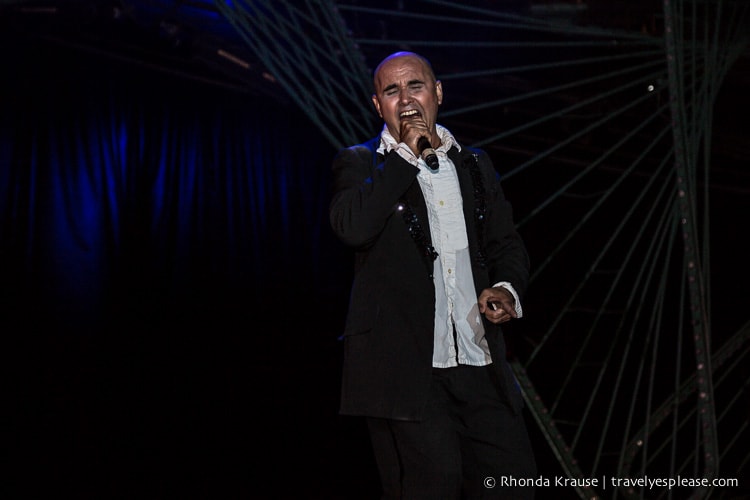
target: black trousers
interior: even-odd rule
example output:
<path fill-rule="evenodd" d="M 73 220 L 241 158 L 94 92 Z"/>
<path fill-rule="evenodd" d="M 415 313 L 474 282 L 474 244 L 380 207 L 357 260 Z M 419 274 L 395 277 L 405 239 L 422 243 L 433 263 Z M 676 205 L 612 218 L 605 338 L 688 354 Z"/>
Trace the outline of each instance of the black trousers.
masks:
<path fill-rule="evenodd" d="M 530 499 L 535 495 L 532 487 L 511 488 L 504 485 L 518 478 L 528 479 L 536 477 L 536 466 L 523 415 L 514 413 L 501 399 L 489 367 L 460 366 L 454 368 L 433 369 L 433 381 L 424 419 L 420 421 L 401 421 L 368 417 L 368 426 L 383 488 L 383 500 Z"/>

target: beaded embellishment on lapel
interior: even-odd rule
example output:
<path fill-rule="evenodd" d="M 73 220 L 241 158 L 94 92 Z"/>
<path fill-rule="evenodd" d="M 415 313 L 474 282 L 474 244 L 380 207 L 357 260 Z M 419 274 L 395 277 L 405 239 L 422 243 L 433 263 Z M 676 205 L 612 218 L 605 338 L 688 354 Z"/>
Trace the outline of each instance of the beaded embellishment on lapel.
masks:
<path fill-rule="evenodd" d="M 481 175 L 478 164 L 478 156 L 475 152 L 470 155 L 464 157 L 464 166 L 468 168 L 472 179 L 474 202 L 474 215 L 478 246 L 476 257 L 477 264 L 482 268 L 486 268 L 486 262 L 484 238 L 484 225 L 486 214 L 486 202 L 485 191 Z"/>
<path fill-rule="evenodd" d="M 402 200 L 396 205 L 396 210 L 401 213 L 403 219 L 407 226 L 409 233 L 422 254 L 430 260 L 430 262 L 435 260 L 438 256 L 438 254 L 434 247 L 428 240 L 417 215 L 406 201 Z M 432 272 L 429 272 L 429 278 L 433 278 Z"/>
<path fill-rule="evenodd" d="M 474 216 L 478 247 L 475 256 L 477 265 L 482 268 L 486 268 L 486 261 L 484 237 L 484 224 L 487 210 L 484 186 L 478 164 L 478 156 L 475 152 L 463 157 L 463 166 L 468 169 L 471 177 L 474 203 Z M 400 200 L 396 206 L 396 210 L 400 212 L 411 236 L 422 254 L 431 261 L 435 260 L 439 255 L 427 238 L 417 215 L 406 200 Z M 430 278 L 434 277 L 430 271 Z"/>

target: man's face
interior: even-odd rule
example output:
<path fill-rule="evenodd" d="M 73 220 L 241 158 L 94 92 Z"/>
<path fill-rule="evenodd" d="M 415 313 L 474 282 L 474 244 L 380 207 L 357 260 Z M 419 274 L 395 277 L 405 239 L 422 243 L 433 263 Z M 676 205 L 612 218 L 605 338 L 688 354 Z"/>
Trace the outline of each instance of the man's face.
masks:
<path fill-rule="evenodd" d="M 375 92 L 371 98 L 379 115 L 385 122 L 391 135 L 400 143 L 401 120 L 408 119 L 423 119 L 432 134 L 436 134 L 435 124 L 437 120 L 438 108 L 442 101 L 442 89 L 441 82 L 435 80 L 433 73 L 425 63 L 417 57 L 407 55 L 395 57 L 384 62 L 375 74 L 374 83 Z"/>

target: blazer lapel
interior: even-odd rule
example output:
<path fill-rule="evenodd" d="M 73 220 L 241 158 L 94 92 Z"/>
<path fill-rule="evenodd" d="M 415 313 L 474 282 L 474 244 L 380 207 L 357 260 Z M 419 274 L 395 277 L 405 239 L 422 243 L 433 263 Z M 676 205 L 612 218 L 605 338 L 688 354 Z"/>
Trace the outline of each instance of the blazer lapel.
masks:
<path fill-rule="evenodd" d="M 473 152 L 464 147 L 460 152 L 454 146 L 448 153 L 455 166 L 462 196 L 467 236 L 473 263 L 482 268 L 486 266 L 485 250 L 483 241 L 484 235 L 484 225 L 486 218 L 486 196 L 477 158 Z"/>

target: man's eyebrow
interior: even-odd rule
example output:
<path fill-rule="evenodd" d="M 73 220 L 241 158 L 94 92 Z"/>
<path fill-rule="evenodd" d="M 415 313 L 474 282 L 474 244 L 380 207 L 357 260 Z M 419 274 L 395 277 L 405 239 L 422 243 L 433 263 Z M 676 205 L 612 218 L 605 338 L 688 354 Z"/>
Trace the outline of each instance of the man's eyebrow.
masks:
<path fill-rule="evenodd" d="M 389 85 L 382 90 L 383 92 L 384 93 L 385 93 L 389 91 L 398 87 L 398 85 L 394 83 L 394 84 Z"/>
<path fill-rule="evenodd" d="M 414 80 L 410 80 L 407 84 L 407 86 L 422 85 L 426 84 L 423 80 L 415 79 Z M 396 88 L 398 88 L 398 84 L 394 83 L 383 88 L 382 92 L 384 93 Z"/>

